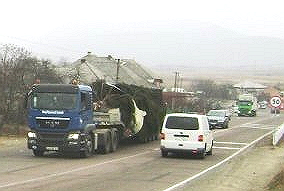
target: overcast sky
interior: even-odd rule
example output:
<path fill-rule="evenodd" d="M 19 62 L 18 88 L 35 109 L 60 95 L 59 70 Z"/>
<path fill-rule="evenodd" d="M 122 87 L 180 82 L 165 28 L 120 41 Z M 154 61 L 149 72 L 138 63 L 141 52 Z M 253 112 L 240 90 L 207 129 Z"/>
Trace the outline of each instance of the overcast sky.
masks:
<path fill-rule="evenodd" d="M 25 47 L 34 52 L 35 46 L 45 48 L 46 54 L 51 56 L 55 50 L 48 46 L 48 42 L 44 42 L 43 38 L 51 36 L 57 36 L 58 28 L 68 29 L 72 26 L 82 27 L 81 31 L 91 23 L 102 23 L 117 24 L 130 22 L 145 23 L 151 21 L 166 21 L 191 20 L 207 22 L 242 33 L 246 35 L 274 37 L 284 39 L 284 20 L 283 1 L 273 0 L 268 1 L 250 0 L 198 0 L 175 0 L 171 1 L 163 0 L 102 0 L 98 1 L 94 0 L 82 0 L 78 1 L 62 0 L 50 0 L 46 1 L 40 0 L 6 0 L 1 2 L 0 21 L 0 43 L 11 43 Z M 66 58 L 70 58 L 72 54 L 77 56 L 83 53 L 74 47 L 67 47 L 60 43 L 60 38 L 56 48 L 68 49 L 70 55 L 65 55 Z"/>

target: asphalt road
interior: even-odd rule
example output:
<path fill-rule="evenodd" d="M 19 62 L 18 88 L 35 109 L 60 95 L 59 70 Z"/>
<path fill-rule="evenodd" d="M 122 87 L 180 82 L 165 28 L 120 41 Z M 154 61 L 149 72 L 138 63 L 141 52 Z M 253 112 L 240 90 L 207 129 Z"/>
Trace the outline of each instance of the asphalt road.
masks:
<path fill-rule="evenodd" d="M 81 159 L 61 156 L 57 154 L 49 154 L 42 157 L 34 157 L 31 151 L 26 148 L 26 143 L 24 139 L 11 139 L 0 146 L 0 190 L 11 191 L 22 190 L 20 191 L 31 190 L 50 191 L 54 190 L 67 191 L 88 191 L 92 190 L 101 191 L 131 191 L 135 190 L 144 191 L 158 190 L 156 191 L 173 190 L 189 183 L 194 184 L 194 180 L 207 175 L 218 164 L 223 165 L 222 161 L 238 152 L 255 140 L 271 131 L 284 122 L 284 114 L 277 115 L 271 114 L 266 110 L 259 110 L 257 117 L 241 117 L 233 116 L 229 129 L 220 129 L 214 130 L 215 140 L 213 152 L 213 156 L 208 156 L 204 159 L 198 159 L 190 156 L 170 155 L 166 158 L 161 157 L 159 149 L 159 140 L 145 144 L 122 145 L 117 152 L 105 155 L 95 155 L 86 159 Z"/>

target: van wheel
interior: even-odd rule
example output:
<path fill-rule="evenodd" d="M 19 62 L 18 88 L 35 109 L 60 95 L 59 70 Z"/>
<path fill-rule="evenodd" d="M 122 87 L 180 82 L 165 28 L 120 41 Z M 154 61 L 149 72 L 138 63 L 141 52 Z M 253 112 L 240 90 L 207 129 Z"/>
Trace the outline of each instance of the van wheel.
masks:
<path fill-rule="evenodd" d="M 213 140 L 212 142 L 210 150 L 205 154 L 209 155 L 212 155 L 213 145 Z"/>
<path fill-rule="evenodd" d="M 168 152 L 163 150 L 161 150 L 161 153 L 162 157 L 167 157 L 168 156 Z"/>
<path fill-rule="evenodd" d="M 198 153 L 197 157 L 200 159 L 204 159 L 207 152 L 206 153 L 207 144 L 205 144 L 205 148 Z"/>
<path fill-rule="evenodd" d="M 198 158 L 203 159 L 204 159 L 206 154 L 205 149 L 204 151 L 200 151 L 202 152 L 198 154 Z"/>

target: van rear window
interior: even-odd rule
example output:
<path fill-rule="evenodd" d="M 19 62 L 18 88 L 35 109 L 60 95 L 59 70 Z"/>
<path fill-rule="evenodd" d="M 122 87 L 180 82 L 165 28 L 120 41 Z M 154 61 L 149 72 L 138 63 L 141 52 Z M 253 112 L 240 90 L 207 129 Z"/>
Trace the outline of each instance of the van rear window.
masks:
<path fill-rule="evenodd" d="M 199 126 L 198 123 L 198 119 L 194 117 L 186 117 L 172 116 L 167 117 L 166 128 L 171 129 L 176 129 L 193 130 L 198 130 Z"/>

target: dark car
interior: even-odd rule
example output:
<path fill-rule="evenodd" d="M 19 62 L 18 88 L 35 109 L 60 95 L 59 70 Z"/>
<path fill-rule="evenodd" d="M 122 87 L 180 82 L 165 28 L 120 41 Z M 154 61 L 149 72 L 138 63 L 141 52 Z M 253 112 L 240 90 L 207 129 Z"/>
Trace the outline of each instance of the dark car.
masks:
<path fill-rule="evenodd" d="M 228 110 L 210 110 L 207 114 L 209 124 L 211 128 L 221 127 L 222 128 L 227 128 L 229 127 L 230 115 Z"/>

